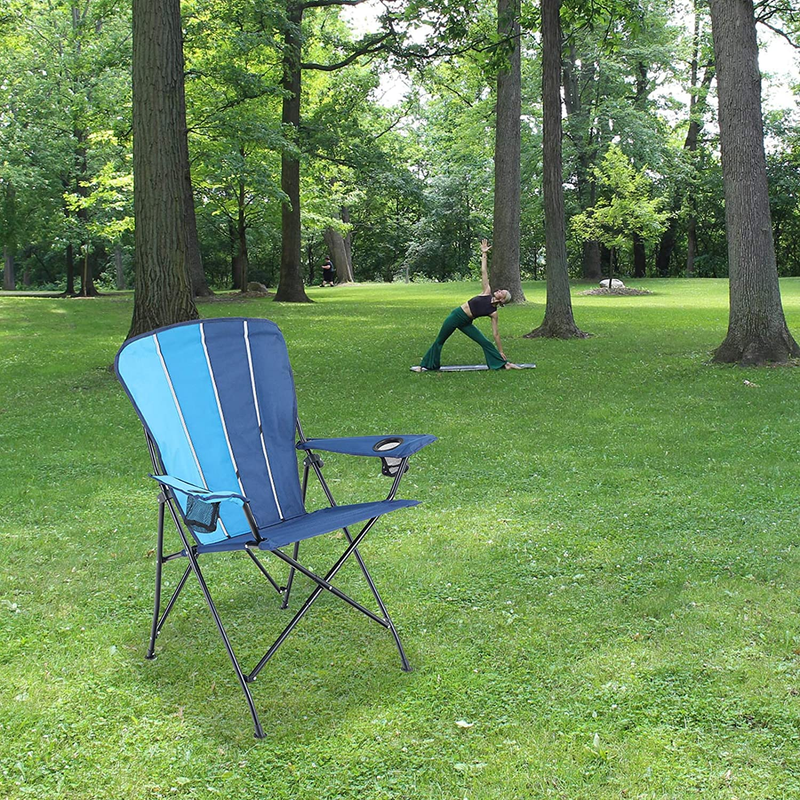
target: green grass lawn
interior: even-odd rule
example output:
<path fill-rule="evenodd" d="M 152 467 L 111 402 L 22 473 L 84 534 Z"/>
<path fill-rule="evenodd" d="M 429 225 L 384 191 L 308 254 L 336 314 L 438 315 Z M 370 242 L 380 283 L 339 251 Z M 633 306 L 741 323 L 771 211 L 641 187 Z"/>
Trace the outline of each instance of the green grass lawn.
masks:
<path fill-rule="evenodd" d="M 308 436 L 411 432 L 436 434 L 441 440 L 416 456 L 400 493 L 424 504 L 383 518 L 362 549 L 402 635 L 414 672 L 404 674 L 389 634 L 330 597 L 323 596 L 252 687 L 268 738 L 257 743 L 242 695 L 198 588 L 191 583 L 158 641 L 157 660 L 144 660 L 152 608 L 156 499 L 140 425 L 108 367 L 129 326 L 131 297 L 90 300 L 0 298 L 0 798 L 92 798 L 221 797 L 234 799 L 487 800 L 494 798 L 800 798 L 800 563 L 798 559 L 800 488 L 799 371 L 791 368 L 748 370 L 708 366 L 709 352 L 723 340 L 728 322 L 726 281 L 640 281 L 653 295 L 610 298 L 573 295 L 576 321 L 594 337 L 570 342 L 522 339 L 543 316 L 544 284 L 525 285 L 529 304 L 500 311 L 505 350 L 513 360 L 537 363 L 535 371 L 411 374 L 450 309 L 475 292 L 475 284 L 373 285 L 310 290 L 312 305 L 280 305 L 267 301 L 203 303 L 203 316 L 268 316 L 283 328 L 293 363 L 302 420 Z M 240 553 L 207 561 L 206 575 L 245 667 L 252 666 L 288 617 Z M 372 460 L 329 456 L 325 470 L 340 503 L 379 499 L 388 488 Z M 444 349 L 445 363 L 477 363 L 481 350 L 457 333 Z M 788 325 L 800 337 L 800 279 L 781 283 Z M 323 571 L 340 541 L 324 536 L 306 546 L 309 563 Z M 367 601 L 356 569 L 342 571 L 341 585 Z M 166 578 L 172 584 L 181 568 L 171 563 Z"/>

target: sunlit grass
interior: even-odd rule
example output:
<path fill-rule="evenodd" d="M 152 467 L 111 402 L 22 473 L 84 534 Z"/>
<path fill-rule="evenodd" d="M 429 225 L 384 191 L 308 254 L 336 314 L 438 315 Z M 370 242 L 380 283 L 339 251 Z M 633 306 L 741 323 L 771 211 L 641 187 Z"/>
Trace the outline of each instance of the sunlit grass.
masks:
<path fill-rule="evenodd" d="M 800 631 L 797 546 L 800 487 L 797 369 L 711 368 L 708 353 L 723 340 L 728 319 L 726 281 L 634 281 L 653 295 L 615 298 L 572 295 L 577 323 L 593 337 L 572 343 L 521 338 L 542 321 L 544 284 L 525 285 L 529 303 L 500 311 L 506 354 L 538 366 L 527 372 L 411 374 L 446 314 L 477 289 L 468 284 L 372 285 L 310 290 L 314 305 L 218 302 L 201 305 L 204 316 L 268 316 L 282 326 L 291 355 L 307 435 L 414 432 L 436 434 L 441 440 L 416 456 L 401 493 L 424 504 L 384 518 L 362 547 L 406 644 L 415 672 L 404 674 L 388 634 L 328 597 L 319 602 L 252 687 L 268 739 L 256 744 L 243 698 L 199 591 L 191 585 L 159 641 L 156 661 L 144 661 L 152 599 L 155 498 L 141 428 L 108 367 L 131 322 L 130 298 L 75 300 L 0 298 L 0 526 L 4 555 L 0 573 L 0 798 L 146 798 L 159 797 L 429 799 L 549 798 L 787 798 L 800 796 Z M 207 576 L 245 664 L 256 661 L 287 618 L 241 556 L 208 561 Z M 376 499 L 388 488 L 371 461 L 330 456 L 325 467 L 340 502 Z M 457 333 L 444 348 L 444 363 L 479 363 L 480 349 Z M 789 279 L 781 285 L 789 327 L 800 336 L 800 281 Z M 332 539 L 309 544 L 310 561 L 322 570 L 340 543 Z M 348 570 L 341 582 L 367 601 L 355 571 Z"/>

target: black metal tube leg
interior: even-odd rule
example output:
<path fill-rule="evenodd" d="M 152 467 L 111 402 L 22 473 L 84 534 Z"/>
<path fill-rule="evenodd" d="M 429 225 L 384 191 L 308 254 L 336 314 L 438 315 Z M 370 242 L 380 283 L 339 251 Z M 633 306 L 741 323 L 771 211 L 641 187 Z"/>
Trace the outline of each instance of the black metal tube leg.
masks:
<path fill-rule="evenodd" d="M 356 548 L 354 553 L 364 576 L 368 583 L 381 612 L 387 622 L 387 626 L 390 630 L 397 646 L 401 660 L 401 669 L 410 673 L 412 669 L 406 655 L 397 631 L 385 605 L 372 579 L 360 554 Z M 387 499 L 394 498 L 399 488 L 399 484 L 406 470 L 409 457 L 405 457 L 400 463 Z M 312 461 L 316 475 L 331 506 L 337 505 L 317 463 Z M 344 532 L 349 542 L 354 542 L 346 526 Z M 309 469 L 306 465 L 306 474 Z"/>
<path fill-rule="evenodd" d="M 255 737 L 260 739 L 265 737 L 247 681 L 240 667 L 227 634 L 212 599 L 195 556 L 190 554 L 189 558 L 192 568 L 198 580 L 202 591 L 224 643 L 227 652 L 233 665 L 246 699 L 255 727 Z"/>
<path fill-rule="evenodd" d="M 379 607 L 381 613 L 388 624 L 387 626 L 391 632 L 399 652 L 401 660 L 401 669 L 406 672 L 411 672 L 412 668 L 406 656 L 401 640 L 394 624 L 375 584 L 358 550 L 356 548 L 354 554 L 364 576 Z M 343 529 L 348 540 L 351 544 L 353 540 L 347 528 Z"/>
<path fill-rule="evenodd" d="M 289 572 L 287 582 L 284 593 L 283 601 L 280 609 L 284 610 L 288 608 L 291 590 L 295 573 L 295 567 L 291 565 Z M 299 542 L 295 542 L 293 550 L 293 560 L 297 562 L 299 553 Z"/>
<path fill-rule="evenodd" d="M 156 554 L 155 601 L 150 640 L 146 656 L 147 659 L 153 659 L 155 656 L 154 650 L 156 637 L 158 632 L 158 626 L 160 611 L 161 589 L 163 558 L 163 541 L 165 510 L 165 501 L 162 495 L 159 500 L 158 528 Z"/>

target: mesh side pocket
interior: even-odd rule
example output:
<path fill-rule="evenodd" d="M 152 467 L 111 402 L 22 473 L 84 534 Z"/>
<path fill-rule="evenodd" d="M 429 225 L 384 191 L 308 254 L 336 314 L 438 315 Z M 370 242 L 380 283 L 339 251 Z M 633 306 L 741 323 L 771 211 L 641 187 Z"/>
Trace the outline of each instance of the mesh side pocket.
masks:
<path fill-rule="evenodd" d="M 381 471 L 384 476 L 392 477 L 396 476 L 399 470 L 402 459 L 391 457 L 381 457 L 382 467 Z M 403 472 L 408 472 L 409 466 L 407 463 Z"/>
<path fill-rule="evenodd" d="M 197 532 L 209 533 L 215 531 L 219 517 L 219 509 L 220 503 L 208 503 L 193 496 L 189 495 L 187 499 L 187 504 L 185 514 L 185 521 L 189 528 Z"/>

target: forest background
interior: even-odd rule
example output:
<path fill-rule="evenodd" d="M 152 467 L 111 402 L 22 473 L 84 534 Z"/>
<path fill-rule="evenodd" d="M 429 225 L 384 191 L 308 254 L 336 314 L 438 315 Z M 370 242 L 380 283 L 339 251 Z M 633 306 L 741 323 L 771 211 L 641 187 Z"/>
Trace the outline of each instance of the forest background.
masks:
<path fill-rule="evenodd" d="M 438 4 L 391 2 L 372 6 L 308 3 L 302 18 L 302 101 L 300 127 L 289 126 L 282 119 L 288 5 L 250 0 L 193 0 L 182 4 L 188 136 L 192 184 L 202 262 L 208 287 L 246 289 L 248 281 L 277 285 L 281 258 L 281 160 L 287 153 L 300 160 L 303 276 L 307 283 L 319 282 L 322 257 L 333 253 L 341 280 L 452 280 L 476 275 L 475 241 L 492 234 L 496 81 L 504 56 L 494 3 Z M 562 12 L 563 156 L 570 276 L 596 280 L 606 273 L 613 253 L 616 272 L 637 277 L 726 277 L 727 257 L 710 23 L 705 2 L 646 1 L 593 4 L 592 15 Z M 129 288 L 133 282 L 133 210 L 130 4 L 113 0 L 11 0 L 0 14 L 0 215 L 5 289 L 36 288 L 91 294 L 99 288 Z M 521 17 L 522 84 L 520 269 L 523 280 L 544 275 L 541 62 L 537 9 L 523 7 Z M 779 275 L 800 275 L 800 115 L 795 104 L 764 106 L 771 208 Z M 630 201 L 651 211 L 650 227 L 608 242 L 580 224 L 588 211 L 635 187 Z M 785 42 L 797 42 L 797 20 L 773 4 L 756 4 L 764 32 Z M 393 45 L 365 25 L 380 19 L 391 28 Z M 387 75 L 404 82 L 406 93 L 387 92 Z"/>

